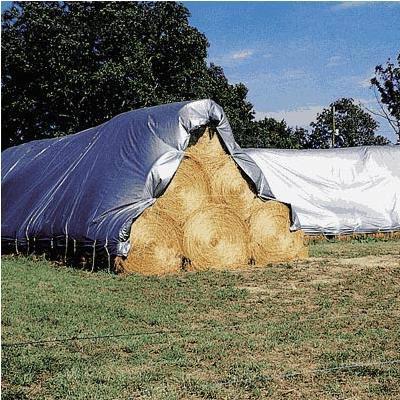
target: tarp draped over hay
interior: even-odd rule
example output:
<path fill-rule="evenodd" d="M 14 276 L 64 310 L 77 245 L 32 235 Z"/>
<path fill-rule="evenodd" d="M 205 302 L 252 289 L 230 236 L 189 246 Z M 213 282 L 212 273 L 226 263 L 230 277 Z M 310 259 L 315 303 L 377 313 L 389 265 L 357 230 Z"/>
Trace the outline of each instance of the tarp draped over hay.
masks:
<path fill-rule="evenodd" d="M 360 147 L 337 149 L 313 150 L 242 149 L 245 153 L 253 159 L 266 177 L 272 192 L 278 200 L 290 204 L 296 216 L 296 226 L 310 234 L 337 234 L 382 232 L 400 230 L 400 146 L 366 146 Z"/>
<path fill-rule="evenodd" d="M 5 150 L 2 155 L 2 239 L 24 248 L 42 241 L 50 241 L 53 246 L 65 247 L 72 239 L 77 245 L 92 246 L 94 251 L 104 249 L 113 255 L 127 256 L 130 245 L 128 240 L 132 221 L 155 201 L 164 191 L 180 164 L 193 132 L 207 125 L 214 125 L 226 148 L 236 162 L 254 183 L 260 197 L 273 198 L 263 174 L 251 158 L 236 144 L 228 121 L 221 107 L 210 99 L 157 106 L 126 112 L 101 125 L 76 134 L 60 138 L 35 141 Z"/>
<path fill-rule="evenodd" d="M 127 256 L 130 247 L 129 236 L 132 222 L 163 193 L 177 170 L 193 133 L 205 125 L 212 125 L 217 131 L 227 151 L 255 186 L 258 195 L 263 198 L 275 198 L 292 206 L 292 229 L 301 228 L 310 233 L 374 232 L 399 229 L 400 179 L 400 148 L 389 147 L 299 151 L 260 149 L 242 149 L 236 144 L 228 121 L 221 107 L 211 100 L 176 103 L 126 112 L 97 127 L 67 137 L 35 141 L 5 150 L 2 154 L 2 239 L 22 249 L 43 242 L 55 247 L 64 247 L 73 241 L 73 245 L 92 247 L 94 252 L 103 249 L 112 255 Z"/>

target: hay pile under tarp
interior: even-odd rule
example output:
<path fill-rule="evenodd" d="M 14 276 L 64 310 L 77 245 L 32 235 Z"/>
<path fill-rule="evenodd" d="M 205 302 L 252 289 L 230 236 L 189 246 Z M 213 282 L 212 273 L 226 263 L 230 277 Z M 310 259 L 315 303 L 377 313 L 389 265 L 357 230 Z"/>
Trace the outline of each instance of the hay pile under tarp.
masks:
<path fill-rule="evenodd" d="M 184 224 L 190 215 L 199 208 L 206 207 L 209 199 L 210 191 L 210 183 L 208 177 L 203 168 L 202 164 L 196 159 L 190 156 L 185 156 L 181 163 L 179 168 L 170 183 L 165 192 L 156 202 L 152 207 L 158 212 L 164 213 L 172 218 L 177 227 L 182 228 Z"/>
<path fill-rule="evenodd" d="M 249 264 L 264 265 L 274 262 L 281 262 L 308 257 L 308 249 L 304 244 L 304 235 L 302 231 L 290 232 L 290 210 L 285 204 L 275 201 L 264 201 L 258 198 L 252 186 L 237 166 L 233 159 L 224 149 L 217 134 L 207 129 L 194 146 L 188 147 L 184 158 L 170 184 L 163 195 L 132 224 L 130 241 L 132 246 L 127 258 L 117 258 L 116 263 L 119 271 L 149 274 L 161 274 L 178 272 L 179 270 L 230 269 L 242 267 Z"/>
<path fill-rule="evenodd" d="M 180 272 L 182 264 L 182 247 L 181 240 L 182 234 L 177 226 L 176 222 L 165 213 L 152 207 L 144 211 L 132 226 L 130 238 L 131 244 L 131 249 L 126 259 L 119 257 L 116 260 L 116 266 L 117 272 L 137 272 L 148 275 L 159 275 Z"/>
<path fill-rule="evenodd" d="M 236 214 L 232 208 L 222 205 L 209 203 L 208 207 L 201 208 L 192 214 L 184 225 L 183 236 L 183 247 L 185 255 L 190 261 L 190 269 L 195 270 L 227 268 L 239 267 L 247 264 L 249 260 L 250 252 L 248 245 L 248 232 L 247 225 L 240 215 Z"/>

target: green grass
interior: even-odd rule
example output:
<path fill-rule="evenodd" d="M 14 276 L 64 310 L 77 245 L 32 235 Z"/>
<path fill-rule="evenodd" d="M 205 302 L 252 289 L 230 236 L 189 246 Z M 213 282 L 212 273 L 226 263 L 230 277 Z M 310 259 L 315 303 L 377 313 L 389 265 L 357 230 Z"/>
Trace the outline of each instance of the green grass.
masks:
<path fill-rule="evenodd" d="M 187 273 L 172 277 L 115 276 L 104 273 L 90 273 L 57 266 L 44 260 L 20 257 L 2 257 L 2 395 L 4 399 L 222 399 L 271 398 L 340 399 L 344 398 L 393 399 L 400 393 L 400 364 L 372 364 L 378 361 L 400 359 L 399 336 L 400 241 L 383 241 L 318 243 L 311 246 L 311 258 L 305 261 L 232 272 Z M 12 343 L 122 334 L 127 336 L 43 343 L 38 345 L 3 346 Z M 312 372 L 355 363 L 362 364 L 354 368 Z"/>
<path fill-rule="evenodd" d="M 362 240 L 346 241 L 332 241 L 318 242 L 311 245 L 310 250 L 310 255 L 316 257 L 327 257 L 325 256 L 334 257 L 360 257 L 372 255 L 372 256 L 393 255 L 400 255 L 400 239 L 392 240 L 381 240 L 370 238 Z"/>

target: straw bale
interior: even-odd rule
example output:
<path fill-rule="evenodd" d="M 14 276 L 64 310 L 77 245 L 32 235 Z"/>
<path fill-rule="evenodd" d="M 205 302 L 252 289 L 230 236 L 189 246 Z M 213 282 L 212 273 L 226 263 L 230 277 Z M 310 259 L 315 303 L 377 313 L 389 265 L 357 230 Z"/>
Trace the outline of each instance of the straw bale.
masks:
<path fill-rule="evenodd" d="M 118 258 L 118 269 L 127 272 L 140 272 L 146 274 L 161 274 L 177 272 L 182 269 L 183 260 L 188 260 L 185 269 L 193 270 L 238 268 L 248 264 L 250 260 L 259 265 L 308 257 L 308 249 L 304 244 L 304 235 L 302 231 L 290 232 L 290 210 L 285 204 L 275 201 L 263 201 L 256 196 L 252 186 L 236 164 L 231 156 L 227 154 L 217 134 L 207 129 L 194 146 L 188 147 L 184 158 L 164 194 L 133 223 L 131 237 L 132 249 L 125 260 Z"/>
<path fill-rule="evenodd" d="M 290 224 L 290 211 L 288 206 L 283 203 L 273 200 L 263 201 L 260 199 L 254 202 L 251 212 L 251 217 L 249 222 L 252 227 L 251 234 L 255 237 L 266 235 L 273 236 L 280 234 L 283 232 L 289 232 Z"/>
<path fill-rule="evenodd" d="M 157 210 L 170 216 L 178 227 L 182 227 L 187 218 L 196 210 L 201 207 L 207 202 L 210 191 L 210 186 L 209 181 L 200 162 L 190 156 L 186 156 L 182 161 L 177 171 L 163 195 L 158 199 L 153 207 Z"/>
<path fill-rule="evenodd" d="M 250 211 L 256 197 L 257 197 L 249 183 L 231 156 L 227 154 L 218 135 L 211 130 L 207 129 L 194 146 L 188 148 L 187 153 L 196 158 L 203 168 L 210 183 L 210 191 L 213 202 L 225 204 L 232 207 L 237 213 L 241 213 L 245 219 L 249 217 Z"/>
<path fill-rule="evenodd" d="M 175 222 L 167 215 L 150 207 L 132 224 L 130 238 L 131 248 L 126 259 L 121 257 L 117 257 L 115 266 L 118 272 L 123 272 L 127 273 L 136 272 L 148 275 L 159 275 L 180 272 L 182 265 L 182 249 L 181 242 L 182 234 L 177 227 Z"/>
<path fill-rule="evenodd" d="M 263 204 L 259 204 L 252 211 L 249 221 L 249 228 L 251 255 L 256 264 L 264 264 L 274 262 L 282 262 L 307 257 L 307 249 L 304 243 L 304 235 L 303 231 L 289 232 L 290 223 L 289 214 L 289 208 L 282 203 L 275 201 L 268 201 Z"/>
<path fill-rule="evenodd" d="M 224 155 L 226 156 L 219 156 L 216 165 L 211 168 L 207 165 L 205 167 L 206 171 L 213 178 L 210 179 L 211 185 L 211 195 L 213 200 L 217 203 L 223 203 L 231 207 L 245 219 L 247 219 L 250 215 L 251 209 L 257 196 L 251 188 L 249 184 L 242 174 L 231 156 Z"/>
<path fill-rule="evenodd" d="M 229 207 L 221 205 L 212 205 L 198 210 L 192 215 L 184 225 L 183 234 L 183 248 L 185 256 L 191 261 L 190 270 L 198 270 L 218 268 L 235 268 L 248 264 L 250 258 L 248 229 L 244 221 Z"/>
<path fill-rule="evenodd" d="M 291 234 L 293 237 L 294 243 L 293 247 L 298 249 L 296 254 L 295 259 L 299 259 L 299 260 L 308 258 L 309 256 L 309 249 L 306 238 L 304 232 L 305 231 L 299 230 L 292 233 Z"/>

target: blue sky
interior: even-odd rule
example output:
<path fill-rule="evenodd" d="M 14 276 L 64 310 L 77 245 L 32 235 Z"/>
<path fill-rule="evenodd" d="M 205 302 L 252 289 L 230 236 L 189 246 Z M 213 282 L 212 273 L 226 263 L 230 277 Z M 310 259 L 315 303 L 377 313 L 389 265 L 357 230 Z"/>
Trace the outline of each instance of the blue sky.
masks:
<path fill-rule="evenodd" d="M 371 109 L 376 109 L 376 102 L 368 82 L 377 64 L 384 63 L 390 56 L 393 61 L 400 50 L 400 2 L 183 2 L 191 13 L 190 23 L 206 35 L 210 43 L 208 61 L 222 66 L 231 83 L 243 82 L 249 89 L 248 97 L 254 106 L 257 119 L 268 115 L 278 119 L 285 118 L 289 125 L 307 126 L 321 109 L 340 97 L 352 97 Z M 393 141 L 395 136 L 388 125 L 382 121 L 379 132 Z M 2 9 L 9 7 L 11 2 L 2 2 Z"/>
<path fill-rule="evenodd" d="M 375 65 L 385 62 L 389 56 L 393 61 L 400 50 L 400 3 L 386 2 L 184 2 L 191 12 L 191 24 L 205 34 L 210 43 L 208 60 L 222 66 L 231 83 L 243 82 L 249 89 L 248 98 L 253 104 L 258 118 L 268 115 L 279 119 L 285 118 L 290 125 L 307 126 L 321 109 L 340 97 L 353 97 L 371 109 L 377 108 L 373 92 L 369 87 L 369 79 L 373 74 Z M 395 141 L 395 136 L 387 124 L 381 123 L 380 133 Z"/>

